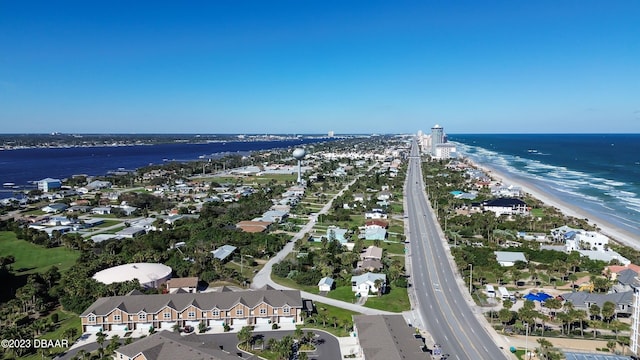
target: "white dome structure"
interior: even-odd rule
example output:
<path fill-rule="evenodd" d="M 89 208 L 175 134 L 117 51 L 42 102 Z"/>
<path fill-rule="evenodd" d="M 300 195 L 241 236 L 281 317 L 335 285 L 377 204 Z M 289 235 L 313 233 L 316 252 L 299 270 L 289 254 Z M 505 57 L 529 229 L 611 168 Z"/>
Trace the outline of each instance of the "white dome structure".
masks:
<path fill-rule="evenodd" d="M 113 283 L 130 281 L 131 280 L 137 279 L 141 285 L 146 288 L 156 288 L 171 278 L 172 268 L 163 264 L 155 263 L 131 263 L 112 267 L 98 272 L 92 277 L 96 280 L 107 285 Z"/>
<path fill-rule="evenodd" d="M 306 150 L 302 148 L 298 148 L 293 151 L 293 157 L 298 160 L 302 160 L 306 155 Z"/>

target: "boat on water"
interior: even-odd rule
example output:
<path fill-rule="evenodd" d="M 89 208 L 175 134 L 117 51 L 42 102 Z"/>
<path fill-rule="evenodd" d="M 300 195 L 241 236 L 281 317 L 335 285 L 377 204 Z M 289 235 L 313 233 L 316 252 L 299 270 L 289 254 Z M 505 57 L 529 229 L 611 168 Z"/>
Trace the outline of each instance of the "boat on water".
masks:
<path fill-rule="evenodd" d="M 11 182 L 5 182 L 7 183 L 3 183 L 3 187 L 6 187 L 11 188 L 15 187 L 15 183 Z"/>
<path fill-rule="evenodd" d="M 538 150 L 534 149 L 529 149 L 528 152 L 531 153 L 538 153 Z"/>

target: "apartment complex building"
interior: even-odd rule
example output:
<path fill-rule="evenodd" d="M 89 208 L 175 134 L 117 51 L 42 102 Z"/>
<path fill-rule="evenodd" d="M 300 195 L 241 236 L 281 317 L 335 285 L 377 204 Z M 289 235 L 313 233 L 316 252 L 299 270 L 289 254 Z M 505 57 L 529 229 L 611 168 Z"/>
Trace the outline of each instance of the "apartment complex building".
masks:
<path fill-rule="evenodd" d="M 265 324 L 302 323 L 303 302 L 299 290 L 278 290 L 267 288 L 253 291 L 249 290 L 233 291 L 223 287 L 223 291 L 203 293 L 185 293 L 146 295 L 136 294 L 99 298 L 80 315 L 83 332 L 142 330 L 146 331 L 152 327 L 156 329 L 171 329 L 175 326 L 197 326 L 203 321 L 208 327 L 229 325 L 238 326 Z"/>

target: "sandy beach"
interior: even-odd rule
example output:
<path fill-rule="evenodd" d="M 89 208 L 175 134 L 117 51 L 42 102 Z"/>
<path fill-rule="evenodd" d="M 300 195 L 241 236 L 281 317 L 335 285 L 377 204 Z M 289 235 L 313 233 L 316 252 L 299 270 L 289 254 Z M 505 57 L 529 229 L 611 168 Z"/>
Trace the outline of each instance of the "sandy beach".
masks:
<path fill-rule="evenodd" d="M 590 213 L 579 207 L 562 201 L 542 190 L 530 183 L 514 177 L 507 173 L 499 171 L 495 168 L 485 164 L 478 164 L 467 157 L 467 160 L 476 167 L 484 171 L 495 180 L 507 185 L 512 185 L 521 187 L 523 191 L 529 194 L 550 206 L 557 208 L 565 215 L 577 218 L 588 219 L 590 223 L 600 228 L 599 232 L 609 237 L 613 241 L 640 250 L 640 240 L 635 235 L 617 227 L 599 217 L 598 214 Z"/>

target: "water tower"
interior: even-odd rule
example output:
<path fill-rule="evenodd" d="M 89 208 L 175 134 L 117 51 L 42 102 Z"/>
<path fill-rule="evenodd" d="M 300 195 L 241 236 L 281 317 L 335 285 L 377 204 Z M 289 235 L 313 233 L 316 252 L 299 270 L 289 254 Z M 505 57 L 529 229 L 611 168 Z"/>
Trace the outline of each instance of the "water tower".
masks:
<path fill-rule="evenodd" d="M 300 184 L 302 183 L 301 174 L 301 163 L 302 159 L 306 156 L 306 150 L 302 148 L 298 148 L 293 151 L 293 157 L 298 160 L 298 176 L 297 183 Z"/>

